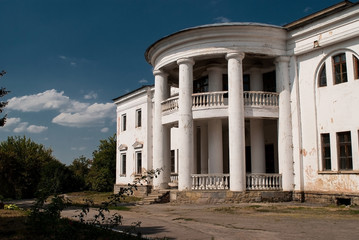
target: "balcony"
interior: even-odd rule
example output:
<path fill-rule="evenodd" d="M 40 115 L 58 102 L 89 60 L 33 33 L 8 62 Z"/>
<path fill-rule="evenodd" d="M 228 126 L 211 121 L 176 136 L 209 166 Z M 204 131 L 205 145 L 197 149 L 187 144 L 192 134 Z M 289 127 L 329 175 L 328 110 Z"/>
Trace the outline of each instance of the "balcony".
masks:
<path fill-rule="evenodd" d="M 228 117 L 228 91 L 219 91 L 217 92 L 209 92 L 192 94 L 192 102 L 193 118 L 197 119 L 215 117 Z M 257 117 L 278 118 L 278 112 L 279 94 L 274 92 L 250 91 L 245 91 L 243 94 L 244 105 L 245 109 L 245 117 Z M 163 122 L 164 124 L 170 122 L 177 121 L 178 117 L 176 114 L 179 108 L 179 96 L 174 96 L 162 102 L 162 112 L 164 117 Z"/>

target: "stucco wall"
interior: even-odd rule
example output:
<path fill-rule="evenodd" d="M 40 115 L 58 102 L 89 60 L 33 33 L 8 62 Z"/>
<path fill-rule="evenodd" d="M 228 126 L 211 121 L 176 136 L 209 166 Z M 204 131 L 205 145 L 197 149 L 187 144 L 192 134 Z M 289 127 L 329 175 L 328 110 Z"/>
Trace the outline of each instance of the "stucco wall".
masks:
<path fill-rule="evenodd" d="M 359 192 L 359 162 L 358 141 L 359 119 L 358 109 L 359 99 L 359 80 L 355 80 L 353 76 L 353 65 L 352 54 L 358 56 L 359 48 L 358 40 L 345 41 L 345 42 L 316 50 L 302 55 L 297 58 L 300 105 L 301 135 L 301 149 L 299 149 L 303 168 L 303 175 L 304 191 L 311 191 L 350 192 Z M 338 171 L 338 158 L 336 136 L 336 132 L 351 131 L 353 171 Z M 332 61 L 332 56 L 341 52 L 346 53 L 347 68 L 348 74 L 348 82 L 339 84 L 333 84 Z M 331 171 L 322 171 L 321 148 L 320 133 L 330 133 L 331 161 L 332 168 Z M 327 87 L 318 87 L 317 78 L 319 68 L 326 61 L 327 83 Z"/>
<path fill-rule="evenodd" d="M 133 177 L 136 171 L 135 154 L 138 150 L 142 152 L 142 169 L 152 169 L 152 134 L 151 136 L 152 128 L 152 100 L 149 92 L 146 91 L 141 94 L 133 97 L 129 100 L 122 103 L 117 108 L 117 157 L 116 180 L 116 184 L 126 184 L 133 181 Z M 127 159 L 126 170 L 126 176 L 120 176 L 121 162 L 121 154 L 125 153 Z M 136 110 L 141 109 L 142 115 L 141 127 L 136 127 Z M 122 117 L 125 113 L 127 122 L 126 131 L 121 131 Z M 143 147 L 135 149 L 133 145 L 136 142 L 143 143 Z M 127 150 L 120 151 L 119 146 L 122 145 L 127 145 Z"/>

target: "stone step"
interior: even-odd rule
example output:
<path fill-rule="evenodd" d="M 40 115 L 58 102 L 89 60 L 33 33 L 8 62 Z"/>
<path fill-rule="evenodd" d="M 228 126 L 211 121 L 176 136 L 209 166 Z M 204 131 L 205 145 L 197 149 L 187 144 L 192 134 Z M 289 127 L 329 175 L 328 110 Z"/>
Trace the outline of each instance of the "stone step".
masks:
<path fill-rule="evenodd" d="M 136 204 L 141 205 L 147 205 L 152 204 L 159 203 L 159 202 L 163 196 L 169 193 L 169 191 L 167 190 L 155 190 L 147 196 L 141 201 L 140 201 Z"/>

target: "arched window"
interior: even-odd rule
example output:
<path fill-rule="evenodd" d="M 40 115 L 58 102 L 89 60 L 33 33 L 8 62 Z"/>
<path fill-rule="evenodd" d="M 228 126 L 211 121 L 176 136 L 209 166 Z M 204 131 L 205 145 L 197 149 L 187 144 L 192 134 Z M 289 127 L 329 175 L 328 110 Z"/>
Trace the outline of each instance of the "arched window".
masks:
<path fill-rule="evenodd" d="M 322 87 L 327 86 L 326 70 L 325 63 L 324 63 L 319 72 L 319 77 L 318 75 L 319 81 L 319 87 Z"/>

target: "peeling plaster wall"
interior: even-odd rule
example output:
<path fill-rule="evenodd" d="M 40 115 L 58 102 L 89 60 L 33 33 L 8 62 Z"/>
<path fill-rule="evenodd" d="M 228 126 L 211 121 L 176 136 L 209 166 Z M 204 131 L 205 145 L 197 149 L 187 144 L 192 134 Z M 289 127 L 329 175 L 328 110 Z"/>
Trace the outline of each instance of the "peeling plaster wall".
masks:
<path fill-rule="evenodd" d="M 302 146 L 299 153 L 302 159 L 303 169 L 303 173 L 304 191 L 352 192 L 359 192 L 359 160 L 358 141 L 359 119 L 358 107 L 359 101 L 359 79 L 354 79 L 353 70 L 353 62 L 352 55 L 355 54 L 358 58 L 359 48 L 358 39 L 353 39 L 324 48 L 320 48 L 309 53 L 305 53 L 297 58 L 299 75 L 298 79 L 299 83 L 300 111 Z M 353 171 L 344 172 L 338 170 L 338 165 L 336 132 L 351 131 Z M 333 84 L 332 61 L 332 56 L 341 52 L 346 52 L 347 72 L 348 82 L 339 84 Z M 332 167 L 332 171 L 322 171 L 321 150 L 320 133 L 330 133 L 330 138 Z M 327 87 L 318 87 L 317 76 L 320 68 L 325 61 L 326 62 L 327 80 Z"/>

